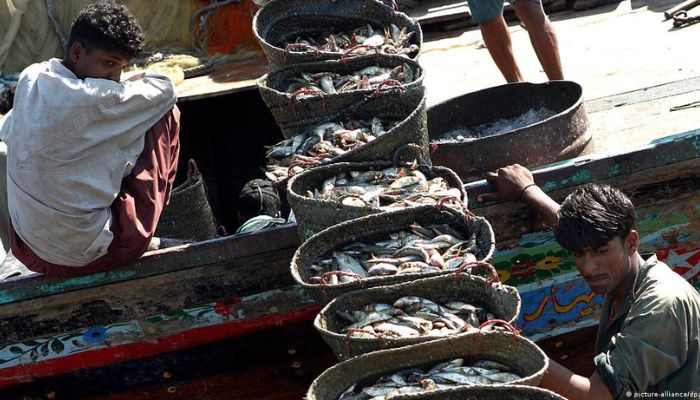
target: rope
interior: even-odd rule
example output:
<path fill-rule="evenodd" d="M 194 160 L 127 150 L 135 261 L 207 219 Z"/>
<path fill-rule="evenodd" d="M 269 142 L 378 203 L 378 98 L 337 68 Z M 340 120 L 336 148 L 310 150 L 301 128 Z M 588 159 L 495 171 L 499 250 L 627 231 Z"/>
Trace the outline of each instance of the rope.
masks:
<path fill-rule="evenodd" d="M 679 28 L 685 26 L 694 24 L 700 22 L 700 15 L 698 16 L 688 17 L 687 11 L 678 11 L 672 17 L 674 21 L 673 24 L 674 27 Z"/>
<path fill-rule="evenodd" d="M 61 45 L 65 50 L 68 43 L 68 41 L 63 33 L 62 28 L 58 20 L 57 16 L 57 12 L 54 0 L 45 0 L 45 5 L 46 3 L 48 17 L 50 21 L 54 31 L 58 37 L 59 41 Z"/>

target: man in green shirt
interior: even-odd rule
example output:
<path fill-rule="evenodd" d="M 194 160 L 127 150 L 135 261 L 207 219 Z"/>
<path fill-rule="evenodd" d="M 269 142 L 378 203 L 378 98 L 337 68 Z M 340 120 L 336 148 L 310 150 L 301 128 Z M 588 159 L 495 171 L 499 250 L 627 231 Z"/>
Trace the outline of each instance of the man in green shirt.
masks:
<path fill-rule="evenodd" d="M 535 185 L 532 175 L 525 167 L 515 164 L 487 174 L 487 179 L 496 186 L 498 192 L 482 194 L 478 200 L 520 200 L 532 207 L 547 225 L 553 226 L 557 242 L 571 252 L 578 270 L 594 292 L 605 295 L 599 325 L 596 343 L 595 371 L 591 377 L 578 376 L 553 360 L 540 385 L 572 399 L 624 399 L 648 397 L 693 399 L 700 397 L 700 295 L 689 283 L 653 256 L 645 260 L 638 254 L 639 235 L 635 230 L 634 207 L 628 198 L 616 188 L 591 184 L 581 186 L 568 196 L 560 206 Z"/>

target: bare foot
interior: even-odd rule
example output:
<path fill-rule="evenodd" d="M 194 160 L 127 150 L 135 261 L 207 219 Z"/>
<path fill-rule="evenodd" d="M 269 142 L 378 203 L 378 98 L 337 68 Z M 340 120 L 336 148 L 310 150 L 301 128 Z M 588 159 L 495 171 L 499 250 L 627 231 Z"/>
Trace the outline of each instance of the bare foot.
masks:
<path fill-rule="evenodd" d="M 146 251 L 151 251 L 173 247 L 182 245 L 187 244 L 193 243 L 193 241 L 188 239 L 183 239 L 163 238 L 153 237 Z"/>

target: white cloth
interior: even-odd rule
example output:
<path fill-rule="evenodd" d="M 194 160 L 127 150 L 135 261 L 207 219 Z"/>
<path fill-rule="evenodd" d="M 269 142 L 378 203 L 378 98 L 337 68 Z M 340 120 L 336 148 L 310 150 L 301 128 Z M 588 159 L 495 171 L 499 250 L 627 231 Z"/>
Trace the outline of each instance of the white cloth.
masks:
<path fill-rule="evenodd" d="M 0 262 L 4 259 L 9 249 L 10 244 L 9 241 L 8 228 L 10 219 L 7 207 L 7 186 L 6 182 L 7 148 L 6 144 L 4 142 L 0 142 L 0 241 L 2 242 L 2 246 L 0 246 Z M 2 120 L 3 116 L 0 116 L 0 120 Z M 1 274 L 0 279 L 2 279 Z"/>
<path fill-rule="evenodd" d="M 45 62 L 31 65 L 22 72 L 16 90 L 13 109 L 0 123 L 0 139 L 8 145 L 7 183 L 9 215 L 17 234 L 43 260 L 60 265 L 80 267 L 87 264 L 105 254 L 114 236 L 109 230 L 111 222 L 110 205 L 119 193 L 122 178 L 129 174 L 143 149 L 145 132 L 172 108 L 176 100 L 173 86 L 165 76 L 140 74 L 122 82 L 99 79 L 79 79 L 56 58 Z"/>

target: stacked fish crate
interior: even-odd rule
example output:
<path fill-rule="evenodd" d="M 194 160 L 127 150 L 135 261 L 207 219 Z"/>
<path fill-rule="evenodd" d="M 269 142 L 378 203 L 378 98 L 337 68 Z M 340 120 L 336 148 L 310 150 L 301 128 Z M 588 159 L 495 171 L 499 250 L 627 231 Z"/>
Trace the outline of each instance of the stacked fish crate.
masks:
<path fill-rule="evenodd" d="M 342 362 L 318 376 L 307 393 L 307 400 L 362 400 L 395 396 L 448 393 L 466 385 L 514 384 L 507 393 L 523 390 L 523 398 L 553 399 L 552 394 L 517 385 L 537 385 L 547 366 L 547 358 L 535 344 L 523 337 L 510 325 L 520 313 L 520 298 L 516 289 L 502 284 L 490 263 L 496 241 L 489 222 L 467 210 L 467 195 L 458 176 L 451 170 L 430 164 L 423 71 L 417 60 L 423 40 L 420 26 L 408 16 L 377 0 L 271 0 L 254 16 L 254 31 L 267 56 L 272 71 L 258 81 L 261 94 L 286 138 L 267 152 L 266 176 L 285 190 L 303 240 L 290 265 L 293 278 L 324 306 L 314 325 Z"/>

